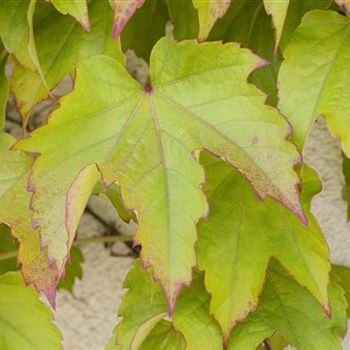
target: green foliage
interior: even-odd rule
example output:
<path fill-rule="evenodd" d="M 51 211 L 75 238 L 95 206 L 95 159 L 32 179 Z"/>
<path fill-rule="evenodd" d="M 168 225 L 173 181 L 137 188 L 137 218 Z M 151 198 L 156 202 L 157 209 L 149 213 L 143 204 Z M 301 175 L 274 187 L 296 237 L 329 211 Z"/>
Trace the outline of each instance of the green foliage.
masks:
<path fill-rule="evenodd" d="M 328 247 L 311 209 L 311 200 L 322 188 L 316 173 L 302 161 L 303 148 L 314 121 L 321 116 L 325 117 L 332 134 L 339 138 L 344 152 L 345 200 L 349 202 L 350 110 L 350 24 L 348 2 L 324 0 L 239 0 L 212 1 L 140 0 L 15 0 L 0 0 L 0 230 L 0 348 L 5 350 L 62 349 L 60 335 L 51 322 L 51 313 L 38 301 L 38 292 L 43 293 L 54 307 L 57 288 L 73 292 L 74 281 L 83 275 L 83 257 L 75 242 L 78 224 L 91 194 L 102 195 L 113 204 L 122 220 L 138 222 L 134 243 L 141 246 L 140 259 L 135 262 L 125 281 L 126 291 L 119 310 L 120 319 L 106 350 L 185 350 L 282 349 L 289 343 L 297 349 L 340 349 L 349 314 L 350 276 L 348 268 L 330 264 Z M 149 63 L 150 77 L 143 87 L 126 69 L 132 65 L 124 52 L 130 49 Z M 17 140 L 6 132 L 6 105 L 11 95 L 22 118 L 23 136 Z M 42 126 L 30 119 L 43 100 L 51 100 L 50 116 Z M 28 134 L 28 121 L 35 123 L 35 130 Z M 65 88 L 66 77 L 75 82 Z"/>

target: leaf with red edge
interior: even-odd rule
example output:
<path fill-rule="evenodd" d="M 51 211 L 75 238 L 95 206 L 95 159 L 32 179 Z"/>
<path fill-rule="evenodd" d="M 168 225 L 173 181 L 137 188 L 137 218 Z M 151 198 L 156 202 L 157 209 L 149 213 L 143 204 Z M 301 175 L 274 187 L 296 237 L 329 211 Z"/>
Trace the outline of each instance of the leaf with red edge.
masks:
<path fill-rule="evenodd" d="M 253 69 L 262 63 L 261 59 L 236 44 L 207 43 L 199 44 L 196 40 L 176 43 L 164 37 L 156 45 L 151 55 L 151 84 L 144 87 L 134 80 L 121 64 L 107 56 L 96 56 L 81 63 L 78 68 L 74 92 L 62 100 L 61 107 L 54 111 L 47 125 L 33 132 L 30 137 L 17 144 L 16 148 L 40 154 L 33 166 L 30 189 L 33 193 L 32 206 L 35 226 L 39 228 L 43 245 L 48 247 L 50 257 L 62 270 L 67 255 L 68 247 L 73 241 L 78 222 L 89 195 L 98 179 L 96 164 L 106 186 L 118 181 L 126 207 L 137 210 L 139 227 L 134 240 L 142 246 L 141 255 L 145 265 L 153 265 L 155 277 L 161 281 L 173 312 L 177 296 L 183 285 L 189 285 L 192 277 L 191 269 L 196 263 L 194 247 L 197 238 L 196 223 L 208 210 L 206 199 L 201 189 L 205 173 L 198 161 L 198 150 L 205 149 L 224 158 L 229 164 L 241 170 L 253 184 L 261 199 L 270 196 L 281 202 L 301 218 L 305 219 L 297 188 L 299 180 L 293 168 L 300 159 L 294 145 L 285 139 L 290 131 L 289 126 L 276 109 L 264 105 L 264 95 L 246 80 Z"/>

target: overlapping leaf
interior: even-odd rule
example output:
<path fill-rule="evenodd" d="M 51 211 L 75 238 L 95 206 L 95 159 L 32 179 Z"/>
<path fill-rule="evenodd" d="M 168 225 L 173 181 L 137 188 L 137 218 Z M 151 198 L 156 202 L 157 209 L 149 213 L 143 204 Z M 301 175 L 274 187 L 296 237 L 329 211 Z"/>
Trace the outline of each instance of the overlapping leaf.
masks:
<path fill-rule="evenodd" d="M 51 303 L 54 305 L 56 282 L 59 272 L 55 264 L 50 262 L 47 255 L 47 248 L 41 249 L 38 231 L 34 230 L 31 223 L 31 214 L 29 210 L 30 200 L 31 195 L 26 189 L 28 174 L 33 161 L 31 157 L 22 153 L 9 150 L 16 140 L 13 137 L 4 133 L 0 133 L 0 223 L 5 223 L 11 227 L 13 236 L 21 242 L 17 260 L 22 266 L 22 270 L 26 283 L 33 283 L 38 290 L 46 294 Z"/>
<path fill-rule="evenodd" d="M 114 19 L 113 36 L 116 40 L 119 37 L 125 26 L 130 19 L 138 8 L 139 8 L 144 4 L 145 0 L 112 0 L 114 9 Z"/>
<path fill-rule="evenodd" d="M 278 79 L 279 89 L 279 108 L 292 124 L 294 131 L 294 140 L 302 148 L 309 133 L 313 122 L 320 116 L 324 116 L 327 120 L 331 133 L 340 138 L 344 152 L 350 157 L 350 87 L 349 83 L 350 60 L 350 19 L 332 11 L 314 11 L 306 14 L 284 53 L 285 59 L 281 67 Z"/>
<path fill-rule="evenodd" d="M 308 213 L 308 226 L 303 225 L 295 216 L 279 204 L 270 199 L 262 202 L 255 196 L 254 192 L 246 178 L 238 172 L 231 169 L 221 161 L 208 156 L 203 158 L 207 177 L 205 191 L 209 199 L 210 213 L 208 220 L 204 220 L 199 223 L 198 259 L 200 269 L 205 270 L 205 280 L 207 289 L 211 295 L 211 311 L 219 322 L 223 330 L 224 336 L 228 337 L 233 326 L 247 315 L 258 303 L 258 299 L 263 286 L 270 257 L 276 257 L 302 285 L 306 286 L 327 309 L 328 307 L 328 296 L 327 291 L 329 266 L 328 257 L 328 249 L 316 220 Z M 307 187 L 303 194 L 304 207 L 309 208 L 312 196 L 320 190 L 320 185 L 315 174 L 310 169 L 304 168 L 303 179 Z"/>
<path fill-rule="evenodd" d="M 328 319 L 321 306 L 306 290 L 296 283 L 280 265 L 274 262 L 269 269 L 265 286 L 257 310 L 244 321 L 236 327 L 230 340 L 228 350 L 255 350 L 258 345 L 265 339 L 277 331 L 281 334 L 294 346 L 299 350 L 308 350 L 312 349 L 327 350 L 331 349 L 337 350 L 342 348 L 337 333 L 345 328 L 347 320 L 346 315 L 346 303 L 342 290 L 336 283 L 332 283 L 329 288 L 330 297 L 332 309 L 332 319 Z"/>
<path fill-rule="evenodd" d="M 272 17 L 276 32 L 276 40 L 275 51 L 277 51 L 278 46 L 282 33 L 288 10 L 290 0 L 282 0 L 278 1 L 272 0 L 264 0 L 264 5 L 267 13 L 272 16 Z"/>
<path fill-rule="evenodd" d="M 11 229 L 7 226 L 1 223 L 0 228 L 0 252 L 2 257 L 4 254 L 8 254 L 8 258 L 0 260 L 0 275 L 10 271 L 16 271 L 18 267 L 17 265 L 16 256 L 12 256 L 17 253 L 18 247 L 18 242 L 11 237 L 10 230 Z"/>
<path fill-rule="evenodd" d="M 119 42 L 113 41 L 110 33 L 113 25 L 113 18 L 112 11 L 107 1 L 93 0 L 89 6 L 91 21 L 91 32 L 87 33 L 79 24 L 76 20 L 68 16 L 64 16 L 58 13 L 51 5 L 44 2 L 39 2 L 36 7 L 34 23 L 35 44 L 43 78 L 33 70 L 27 69 L 23 66 L 15 63 L 15 69 L 11 84 L 12 89 L 15 95 L 17 103 L 24 118 L 26 120 L 29 112 L 33 105 L 48 97 L 48 92 L 42 79 L 44 79 L 49 89 L 53 89 L 62 79 L 66 75 L 72 73 L 77 62 L 88 57 L 99 54 L 105 54 L 115 58 L 122 62 L 124 59 L 119 46 Z"/>
<path fill-rule="evenodd" d="M 69 0 L 71 1 L 63 0 L 51 0 L 52 4 L 57 8 L 57 10 L 64 14 L 68 14 L 72 16 L 82 25 L 85 30 L 89 31 L 90 29 L 90 25 L 88 12 L 87 1 L 85 0 Z"/>
<path fill-rule="evenodd" d="M 151 272 L 143 270 L 139 261 L 136 261 L 128 275 L 124 287 L 129 289 L 124 296 L 119 312 L 122 319 L 118 325 L 107 349 L 125 350 L 123 349 L 142 350 L 151 349 L 151 344 L 157 344 L 157 349 L 174 349 L 198 350 L 207 349 L 218 350 L 222 349 L 222 337 L 218 324 L 208 313 L 209 298 L 203 287 L 203 277 L 196 272 L 191 288 L 183 290 L 179 298 L 176 310 L 170 323 L 164 320 L 167 316 L 167 301 L 160 285 L 153 280 Z"/>
<path fill-rule="evenodd" d="M 217 20 L 218 19 L 223 17 L 227 11 L 231 3 L 231 0 L 214 0 L 210 1 L 204 0 L 193 0 L 194 7 L 198 10 L 199 22 L 199 32 L 198 37 L 200 41 L 204 41 L 208 36 L 212 28 Z"/>
<path fill-rule="evenodd" d="M 17 272 L 10 272 L 0 276 L 0 348 L 4 350 L 17 350 L 21 349 L 30 350 L 63 350 L 61 342 L 61 336 L 58 330 L 52 323 L 52 315 L 50 311 L 45 305 L 41 303 L 36 292 L 31 288 L 24 285 L 21 275 Z"/>
<path fill-rule="evenodd" d="M 72 241 L 79 218 L 88 196 L 88 191 L 97 181 L 96 163 L 107 185 L 118 180 L 127 207 L 138 210 L 139 226 L 135 240 L 142 245 L 142 257 L 147 265 L 153 265 L 156 278 L 161 280 L 172 309 L 181 286 L 191 281 L 191 268 L 195 264 L 194 243 L 196 239 L 195 222 L 207 212 L 206 200 L 199 186 L 204 181 L 203 170 L 196 160 L 193 151 L 204 148 L 225 158 L 227 162 L 241 170 L 253 184 L 260 197 L 272 196 L 304 219 L 296 187 L 298 179 L 292 167 L 299 159 L 293 145 L 285 140 L 290 128 L 276 110 L 264 105 L 264 96 L 254 87 L 246 83 L 247 75 L 261 62 L 257 57 L 233 44 L 207 43 L 203 45 L 191 40 L 177 45 L 165 38 L 157 43 L 151 57 L 151 86 L 142 87 L 130 77 L 124 68 L 116 61 L 104 56 L 89 59 L 79 66 L 74 92 L 62 100 L 62 106 L 54 114 L 48 125 L 34 132 L 31 137 L 18 144 L 16 148 L 41 154 L 34 165 L 31 178 L 32 204 L 35 225 L 39 227 L 43 244 L 48 247 L 50 257 L 61 269 L 67 254 L 67 243 Z"/>

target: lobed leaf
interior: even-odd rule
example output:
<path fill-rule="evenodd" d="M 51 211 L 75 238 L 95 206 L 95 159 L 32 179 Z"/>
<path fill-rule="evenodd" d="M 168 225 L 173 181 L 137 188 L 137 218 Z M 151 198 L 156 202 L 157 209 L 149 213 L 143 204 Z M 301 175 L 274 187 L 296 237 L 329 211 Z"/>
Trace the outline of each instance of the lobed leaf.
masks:
<path fill-rule="evenodd" d="M 339 137 L 345 154 L 350 157 L 350 90 L 348 82 L 348 72 L 350 68 L 350 19 L 332 11 L 313 11 L 306 14 L 284 53 L 285 60 L 282 64 L 278 77 L 279 91 L 279 108 L 293 126 L 294 132 L 294 139 L 301 150 L 309 134 L 313 122 L 320 116 L 324 116 L 333 135 Z"/>
<path fill-rule="evenodd" d="M 4 350 L 16 350 L 20 349 L 31 350 L 63 350 L 61 342 L 61 336 L 58 330 L 52 322 L 52 314 L 48 308 L 40 302 L 38 295 L 32 288 L 26 287 L 23 282 L 22 278 L 18 272 L 10 272 L 0 276 L 0 347 Z"/>
<path fill-rule="evenodd" d="M 350 219 L 350 158 L 346 157 L 343 153 L 343 165 L 342 165 L 345 183 L 342 192 L 342 196 L 343 198 L 347 204 L 347 221 L 349 221 Z"/>
<path fill-rule="evenodd" d="M 203 170 L 197 160 L 196 150 L 205 149 L 226 159 L 228 163 L 240 169 L 253 184 L 260 197 L 271 196 L 282 203 L 304 219 L 297 189 L 298 178 L 293 168 L 299 157 L 293 145 L 285 140 L 290 128 L 277 111 L 264 105 L 264 96 L 254 87 L 246 83 L 247 76 L 259 63 L 259 59 L 236 44 L 207 43 L 199 45 L 195 40 L 176 44 L 165 38 L 157 43 L 151 55 L 151 86 L 141 87 L 119 63 L 109 57 L 101 56 L 88 59 L 78 67 L 75 91 L 62 100 L 61 108 L 55 111 L 48 125 L 36 130 L 29 138 L 18 143 L 16 148 L 40 154 L 32 169 L 31 184 L 34 224 L 39 227 L 43 245 L 48 247 L 49 255 L 59 268 L 63 268 L 67 250 L 73 239 L 80 215 L 88 197 L 98 179 L 96 163 L 106 186 L 119 182 L 126 207 L 137 210 L 139 227 L 134 240 L 142 245 L 141 255 L 145 265 L 153 265 L 155 277 L 161 281 L 168 297 L 171 312 L 181 287 L 191 282 L 191 269 L 196 260 L 193 246 L 196 240 L 196 223 L 207 211 L 206 199 L 200 187 L 204 180 Z"/>
<path fill-rule="evenodd" d="M 233 327 L 256 307 L 264 284 L 266 272 L 271 257 L 277 258 L 289 272 L 321 302 L 325 309 L 329 309 L 327 288 L 330 265 L 328 261 L 328 248 L 316 220 L 307 209 L 308 226 L 303 225 L 291 212 L 271 199 L 262 202 L 257 198 L 251 186 L 243 175 L 228 167 L 225 163 L 207 155 L 203 155 L 202 162 L 205 168 L 207 179 L 205 190 L 209 200 L 210 214 L 207 220 L 200 221 L 198 227 L 199 235 L 197 248 L 199 268 L 205 271 L 205 285 L 211 296 L 210 311 L 220 323 L 224 336 L 228 338 Z M 308 187 L 302 194 L 305 208 L 309 208 L 312 196 L 319 191 L 321 187 L 316 174 L 310 169 L 303 168 L 304 187 Z M 309 184 L 316 185 L 314 190 Z"/>

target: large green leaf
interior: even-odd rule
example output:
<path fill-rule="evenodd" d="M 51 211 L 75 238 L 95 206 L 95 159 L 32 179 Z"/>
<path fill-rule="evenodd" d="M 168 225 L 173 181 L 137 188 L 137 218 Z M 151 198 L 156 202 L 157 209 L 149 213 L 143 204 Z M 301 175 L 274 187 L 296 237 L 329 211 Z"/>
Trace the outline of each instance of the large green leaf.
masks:
<path fill-rule="evenodd" d="M 193 246 L 196 240 L 196 221 L 207 212 L 206 198 L 199 187 L 204 180 L 203 170 L 196 159 L 196 150 L 204 148 L 225 158 L 227 162 L 241 170 L 253 184 L 260 197 L 272 196 L 304 219 L 297 191 L 298 178 L 293 168 L 299 157 L 293 145 L 285 140 L 290 127 L 276 110 L 264 105 L 264 97 L 255 87 L 246 83 L 247 75 L 261 62 L 256 56 L 234 44 L 209 43 L 199 44 L 194 40 L 176 44 L 165 38 L 157 43 L 151 55 L 151 86 L 143 87 L 131 78 L 123 66 L 109 57 L 102 56 L 88 59 L 78 67 L 75 91 L 62 100 L 61 107 L 55 111 L 48 125 L 37 130 L 26 140 L 21 141 L 16 148 L 41 154 L 33 166 L 31 179 L 33 195 L 34 222 L 40 229 L 43 245 L 48 247 L 50 257 L 61 268 L 67 254 L 67 241 L 72 241 L 79 218 L 88 196 L 88 188 L 93 188 L 97 180 L 96 163 L 106 185 L 119 182 L 126 206 L 137 210 L 139 226 L 135 240 L 142 245 L 142 259 L 149 265 L 154 266 L 155 276 L 161 281 L 169 299 L 170 309 L 174 309 L 175 299 L 183 284 L 189 284 L 191 280 L 191 269 L 196 260 Z M 84 192 L 84 198 L 76 194 L 77 188 Z"/>
<path fill-rule="evenodd" d="M 120 36 L 125 26 L 130 19 L 138 8 L 139 8 L 144 4 L 145 0 L 110 0 L 113 4 L 114 10 L 114 19 L 113 36 L 116 40 Z"/>
<path fill-rule="evenodd" d="M 52 4 L 57 8 L 57 10 L 64 14 L 69 14 L 75 18 L 82 25 L 85 30 L 89 31 L 90 29 L 90 24 L 89 20 L 87 4 L 86 0 L 69 0 L 71 1 L 63 0 L 51 0 Z"/>
<path fill-rule="evenodd" d="M 344 152 L 350 157 L 350 89 L 349 80 L 350 60 L 350 19 L 332 11 L 314 11 L 306 14 L 301 24 L 296 31 L 284 53 L 285 59 L 281 67 L 278 78 L 279 90 L 279 108 L 291 123 L 294 130 L 294 141 L 302 148 L 309 134 L 313 122 L 322 115 L 326 118 L 332 134 L 340 138 Z"/>
<path fill-rule="evenodd" d="M 107 0 L 92 0 L 89 6 L 91 21 L 91 33 L 84 31 L 76 20 L 70 17 L 59 14 L 51 5 L 41 1 L 36 5 L 36 15 L 34 19 L 34 23 L 35 43 L 43 77 L 46 82 L 49 89 L 53 89 L 62 79 L 66 75 L 72 73 L 77 62 L 85 58 L 99 54 L 105 54 L 115 58 L 122 62 L 124 59 L 120 49 L 119 42 L 113 41 L 110 33 L 113 25 L 113 18 L 112 11 Z M 18 64 L 15 64 L 15 70 L 11 85 L 13 91 L 15 95 L 17 103 L 25 121 L 32 106 L 49 96 L 48 91 L 39 74 Z"/>
<path fill-rule="evenodd" d="M 42 249 L 40 243 L 38 231 L 32 228 L 31 218 L 31 214 L 29 210 L 31 194 L 26 190 L 29 171 L 33 161 L 32 157 L 20 152 L 9 150 L 16 140 L 13 137 L 2 132 L 0 135 L 0 223 L 5 223 L 11 227 L 12 231 L 12 235 L 20 241 L 20 248 L 18 254 L 18 261 L 22 266 L 22 270 L 26 283 L 33 283 L 38 290 L 44 293 L 54 306 L 56 281 L 59 273 L 55 264 L 49 262 L 46 248 Z"/>
<path fill-rule="evenodd" d="M 52 323 L 52 314 L 48 308 L 39 300 L 38 295 L 33 289 L 24 285 L 21 275 L 17 272 L 10 272 L 0 276 L 0 348 L 3 350 L 59 350 L 63 349 L 61 342 L 61 336 L 58 330 Z"/>
<path fill-rule="evenodd" d="M 151 349 L 151 344 L 157 343 L 157 349 L 173 349 L 200 350 L 205 349 L 222 350 L 222 336 L 218 324 L 209 314 L 209 297 L 204 289 L 202 276 L 196 272 L 191 288 L 183 290 L 179 298 L 176 309 L 172 319 L 172 324 L 163 321 L 167 316 L 167 301 L 160 285 L 152 279 L 152 271 L 144 271 L 138 259 L 128 274 L 124 287 L 129 289 L 124 296 L 120 307 L 119 314 L 122 318 L 116 329 L 107 349 L 124 350 L 122 349 L 141 350 Z"/>
<path fill-rule="evenodd" d="M 308 213 L 308 226 L 303 225 L 292 213 L 278 203 L 270 199 L 262 202 L 256 197 L 250 183 L 242 174 L 230 168 L 223 162 L 208 156 L 202 158 L 205 165 L 207 180 L 205 191 L 209 199 L 210 213 L 208 220 L 202 220 L 199 224 L 198 255 L 199 267 L 205 271 L 205 281 L 207 289 L 211 295 L 211 311 L 222 327 L 224 335 L 228 337 L 233 326 L 257 306 L 259 297 L 265 280 L 266 271 L 271 257 L 276 257 L 300 283 L 308 288 L 327 309 L 328 299 L 327 289 L 330 266 L 328 259 L 328 249 L 316 220 Z M 305 209 L 309 207 L 313 193 L 320 191 L 321 186 L 315 174 L 310 169 L 304 168 L 303 173 L 304 186 L 308 186 L 313 192 L 304 191 L 302 195 Z"/>
<path fill-rule="evenodd" d="M 164 0 L 147 0 L 143 6 L 137 11 L 135 13 L 125 27 L 122 33 L 121 38 L 122 47 L 124 51 L 128 49 L 133 49 L 138 56 L 143 58 L 147 61 L 149 61 L 150 54 L 153 47 L 158 40 L 165 35 L 166 24 L 169 19 L 167 8 Z"/>
<path fill-rule="evenodd" d="M 341 349 L 341 343 L 336 332 L 345 328 L 347 323 L 346 312 L 346 302 L 344 298 L 342 289 L 335 283 L 332 283 L 329 288 L 332 310 L 332 319 L 328 319 L 323 309 L 315 299 L 303 288 L 294 281 L 286 271 L 284 271 L 280 265 L 275 262 L 269 268 L 264 289 L 257 310 L 235 328 L 228 347 L 229 350 L 255 350 L 258 345 L 266 338 L 273 334 L 276 330 L 287 339 L 287 341 L 299 350 L 308 350 L 312 349 L 323 350 L 334 350 Z"/>
<path fill-rule="evenodd" d="M 214 0 L 208 1 L 204 0 L 193 0 L 194 7 L 198 10 L 199 22 L 199 30 L 198 39 L 203 42 L 208 36 L 215 23 L 218 19 L 223 17 L 227 11 L 231 3 L 231 0 Z"/>

